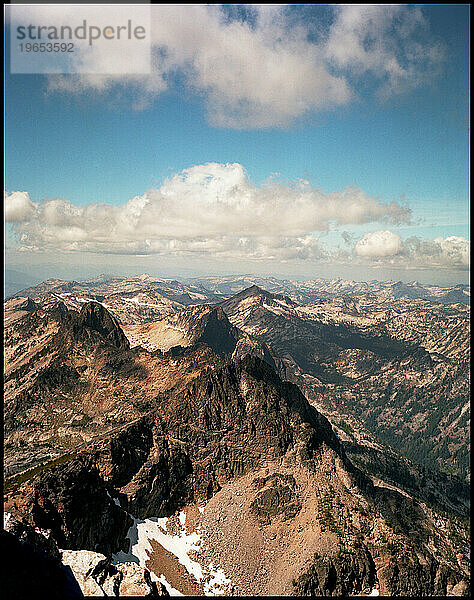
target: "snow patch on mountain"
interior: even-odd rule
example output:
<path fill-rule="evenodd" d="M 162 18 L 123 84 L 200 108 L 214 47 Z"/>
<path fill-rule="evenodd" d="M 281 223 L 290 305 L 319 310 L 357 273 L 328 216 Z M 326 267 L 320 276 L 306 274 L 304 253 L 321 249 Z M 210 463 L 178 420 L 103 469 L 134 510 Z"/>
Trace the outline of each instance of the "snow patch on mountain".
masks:
<path fill-rule="evenodd" d="M 170 517 L 139 519 L 129 515 L 134 520 L 126 536 L 129 541 L 129 553 L 120 551 L 112 556 L 113 563 L 134 562 L 145 568 L 147 563 L 154 551 L 151 542 L 156 542 L 176 558 L 181 565 L 185 567 L 188 574 L 201 585 L 206 596 L 220 595 L 224 593 L 226 588 L 231 582 L 222 569 L 216 568 L 211 562 L 206 568 L 189 555 L 199 553 L 201 543 L 201 534 L 198 529 L 189 532 L 186 528 L 186 512 L 182 511 L 177 515 L 178 529 L 177 533 L 171 533 L 169 526 Z M 169 582 L 164 574 L 151 573 L 153 580 L 164 584 L 170 595 L 183 595 L 181 591 L 173 587 L 174 582 Z M 120 506 L 119 500 L 114 499 L 115 503 Z"/>

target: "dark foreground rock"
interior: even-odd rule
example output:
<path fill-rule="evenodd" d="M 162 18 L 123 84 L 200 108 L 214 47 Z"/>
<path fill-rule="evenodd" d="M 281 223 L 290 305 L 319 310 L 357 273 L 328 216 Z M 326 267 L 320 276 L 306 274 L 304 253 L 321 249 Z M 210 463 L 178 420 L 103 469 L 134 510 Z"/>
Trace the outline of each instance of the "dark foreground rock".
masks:
<path fill-rule="evenodd" d="M 88 548 L 108 555 L 121 549 L 131 521 L 130 517 L 114 503 L 108 494 L 103 480 L 87 458 L 79 458 L 44 472 L 34 481 L 31 492 L 32 499 L 29 516 L 34 525 L 42 529 L 50 529 L 59 547 L 67 549 L 79 549 Z"/>
<path fill-rule="evenodd" d="M 42 549 L 28 542 L 23 542 L 7 531 L 2 531 L 0 534 L 3 571 L 1 587 L 3 599 L 30 600 L 34 598 L 48 598 L 54 600 L 63 600 L 80 598 L 84 597 L 79 585 L 73 575 L 70 568 L 62 565 L 59 559 L 48 554 Z"/>
<path fill-rule="evenodd" d="M 364 592 L 368 593 L 374 588 L 376 581 L 376 568 L 372 557 L 366 546 L 360 545 L 348 551 L 344 551 L 333 557 L 322 557 L 315 555 L 313 563 L 306 573 L 300 576 L 294 584 L 296 594 L 303 596 L 348 596 Z"/>

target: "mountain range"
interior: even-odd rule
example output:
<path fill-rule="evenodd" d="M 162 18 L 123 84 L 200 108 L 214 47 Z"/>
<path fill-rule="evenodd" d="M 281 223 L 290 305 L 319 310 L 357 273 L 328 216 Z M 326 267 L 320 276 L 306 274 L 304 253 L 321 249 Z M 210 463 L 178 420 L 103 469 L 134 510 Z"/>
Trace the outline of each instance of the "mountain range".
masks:
<path fill-rule="evenodd" d="M 9 532 L 56 556 L 56 568 L 70 567 L 82 589 L 114 590 L 122 596 L 133 575 L 150 594 L 315 595 L 465 595 L 469 593 L 469 327 L 468 289 L 460 286 L 451 289 L 373 284 L 364 290 L 351 282 L 281 282 L 265 279 L 266 290 L 245 278 L 209 278 L 187 282 L 143 276 L 132 278 L 101 278 L 84 282 L 46 281 L 7 300 L 4 307 L 5 389 L 5 508 Z"/>
<path fill-rule="evenodd" d="M 7 299 L 14 295 L 38 296 L 42 294 L 75 295 L 84 300 L 85 295 L 107 296 L 140 290 L 153 291 L 171 300 L 186 305 L 207 302 L 214 303 L 228 298 L 254 285 L 273 293 L 286 295 L 302 305 L 312 301 L 350 294 L 373 294 L 382 298 L 393 298 L 424 299 L 443 304 L 470 304 L 470 286 L 463 284 L 445 287 L 423 284 L 416 281 L 405 283 L 401 281 L 381 281 L 359 282 L 338 278 L 330 280 L 320 278 L 306 281 L 288 280 L 279 280 L 273 277 L 239 276 L 204 277 L 187 279 L 181 278 L 162 278 L 143 274 L 138 276 L 114 276 L 102 275 L 96 278 L 78 282 L 50 279 L 40 284 L 28 288 L 20 287 L 20 282 L 17 283 L 18 290 L 4 295 Z"/>

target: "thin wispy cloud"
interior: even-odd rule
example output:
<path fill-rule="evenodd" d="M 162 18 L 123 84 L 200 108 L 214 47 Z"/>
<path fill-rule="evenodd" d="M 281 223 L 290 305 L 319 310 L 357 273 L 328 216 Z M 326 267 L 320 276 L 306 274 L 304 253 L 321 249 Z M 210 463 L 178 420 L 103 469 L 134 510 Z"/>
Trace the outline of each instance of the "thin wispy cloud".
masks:
<path fill-rule="evenodd" d="M 335 7 L 335 20 L 331 26 L 325 47 L 326 59 L 354 82 L 360 81 L 364 76 L 369 74 L 374 77 L 376 94 L 382 99 L 405 92 L 430 82 L 439 72 L 445 60 L 445 47 L 433 39 L 429 31 L 429 26 L 420 6 L 388 5 L 348 5 Z"/>

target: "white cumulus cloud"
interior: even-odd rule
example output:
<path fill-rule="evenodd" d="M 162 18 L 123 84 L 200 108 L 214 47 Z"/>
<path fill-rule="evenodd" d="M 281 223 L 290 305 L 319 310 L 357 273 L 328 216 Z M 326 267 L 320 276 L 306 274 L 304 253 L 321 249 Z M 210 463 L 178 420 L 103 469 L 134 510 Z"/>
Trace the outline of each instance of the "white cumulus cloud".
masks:
<path fill-rule="evenodd" d="M 91 203 L 81 207 L 63 199 L 53 199 L 38 204 L 32 217 L 17 219 L 14 229 L 19 236 L 23 249 L 36 248 L 131 254 L 211 254 L 259 259 L 276 258 L 284 260 L 321 258 L 325 254 L 314 234 L 340 225 L 385 222 L 394 224 L 410 221 L 410 210 L 395 202 L 385 203 L 367 195 L 356 187 L 337 192 L 326 193 L 301 180 L 286 184 L 279 183 L 273 178 L 258 186 L 249 179 L 243 166 L 237 163 L 222 164 L 209 163 L 186 169 L 168 178 L 159 189 L 152 189 L 142 196 L 134 197 L 122 206 Z"/>
<path fill-rule="evenodd" d="M 209 163 L 188 168 L 166 179 L 161 186 L 131 199 L 123 205 L 91 203 L 79 206 L 61 198 L 34 203 L 27 192 L 5 193 L 5 216 L 17 241 L 17 250 L 23 252 L 49 252 L 86 253 L 140 256 L 187 257 L 205 260 L 212 258 L 230 261 L 264 261 L 343 264 L 410 269 L 442 269 L 465 270 L 469 268 L 470 242 L 459 235 L 429 239 L 413 236 L 403 239 L 398 233 L 383 229 L 365 233 L 360 239 L 347 233 L 345 226 L 383 223 L 395 225 L 410 222 L 411 211 L 395 202 L 384 203 L 356 188 L 328 193 L 313 187 L 304 179 L 284 184 L 272 178 L 258 186 L 251 181 L 242 165 L 235 163 Z M 324 244 L 324 232 L 340 229 L 345 248 L 332 248 Z"/>
<path fill-rule="evenodd" d="M 467 270 L 469 266 L 470 241 L 460 236 L 449 236 L 445 238 L 439 236 L 433 239 L 429 239 L 412 236 L 404 240 L 397 234 L 390 231 L 378 231 L 373 233 L 367 233 L 354 245 L 354 252 L 355 260 L 360 264 L 371 264 L 381 266 L 398 266 L 408 268 L 449 268 L 459 270 Z"/>
<path fill-rule="evenodd" d="M 96 53 L 72 57 L 81 68 L 89 60 L 91 72 L 104 72 L 113 67 L 113 75 L 49 76 L 49 90 L 72 94 L 82 93 L 121 97 L 125 88 L 129 92 L 134 108 L 145 109 L 164 91 L 173 87 L 176 78 L 191 92 L 202 97 L 210 124 L 215 126 L 237 128 L 286 127 L 302 116 L 348 104 L 360 96 L 359 89 L 367 89 L 364 78 L 371 82 L 377 95 L 385 98 L 410 90 L 433 80 L 443 64 L 444 50 L 441 44 L 433 40 L 421 8 L 416 6 L 380 5 L 335 5 L 330 19 L 315 7 L 312 18 L 306 22 L 299 18 L 297 7 L 281 6 L 249 5 L 241 9 L 248 14 L 246 19 L 231 16 L 226 9 L 217 5 L 157 5 L 151 7 L 152 69 L 150 75 L 121 75 L 115 71 L 120 58 L 105 45 Z M 29 17 L 31 22 L 41 21 L 41 7 L 36 7 Z M 68 17 L 67 8 L 58 7 L 58 19 Z"/>
<path fill-rule="evenodd" d="M 359 256 L 373 258 L 392 256 L 399 254 L 403 246 L 402 241 L 400 236 L 389 231 L 379 231 L 371 233 L 366 233 L 361 240 L 358 241 L 355 246 L 355 253 Z"/>
<path fill-rule="evenodd" d="M 432 240 L 421 239 L 415 236 L 408 238 L 405 242 L 405 252 L 410 257 L 411 261 L 417 264 L 423 264 L 427 262 L 442 267 L 453 267 L 461 269 L 468 269 L 469 265 L 470 242 L 466 238 L 458 236 L 437 237 Z"/>
<path fill-rule="evenodd" d="M 31 200 L 29 194 L 26 192 L 17 191 L 10 193 L 4 192 L 4 201 L 5 221 L 9 223 L 19 223 L 31 220 L 35 215 L 35 206 Z"/>

